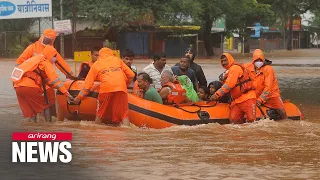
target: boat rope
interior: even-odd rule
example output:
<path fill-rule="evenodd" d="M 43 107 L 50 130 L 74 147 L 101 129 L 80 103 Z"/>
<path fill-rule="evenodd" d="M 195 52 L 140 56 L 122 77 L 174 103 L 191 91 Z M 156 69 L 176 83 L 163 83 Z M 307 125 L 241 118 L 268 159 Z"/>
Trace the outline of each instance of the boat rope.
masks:
<path fill-rule="evenodd" d="M 189 111 L 185 109 L 184 110 L 181 106 L 180 108 L 178 104 L 174 104 L 173 107 L 177 108 L 189 113 L 197 113 L 201 111 L 201 107 L 195 104 L 191 104 L 191 106 L 195 106 L 199 108 L 198 110 L 194 111 Z"/>
<path fill-rule="evenodd" d="M 205 105 L 193 104 L 195 103 L 188 105 L 187 103 L 186 106 L 195 106 L 199 108 L 198 110 L 194 111 L 189 111 L 185 109 L 181 108 L 183 107 L 178 105 L 179 104 L 174 104 L 173 107 L 175 107 L 189 113 L 197 113 L 201 111 L 203 106 L 205 108 L 215 107 L 217 105 L 218 101 L 217 102 L 216 100 L 214 105 Z M 209 101 L 207 102 L 205 103 L 207 103 L 211 102 Z"/>
<path fill-rule="evenodd" d="M 264 118 L 265 120 L 267 118 L 266 114 L 264 112 L 261 107 L 262 106 L 257 106 Z"/>
<path fill-rule="evenodd" d="M 79 114 L 79 111 L 77 111 L 71 112 L 69 108 L 69 107 L 71 104 L 70 102 L 70 105 L 68 101 L 66 104 L 67 104 L 67 109 L 69 113 L 70 114 L 75 116 L 77 120 L 80 120 L 81 119 L 78 114 Z M 71 88 L 73 84 L 77 81 L 79 80 L 77 79 L 73 81 L 70 85 L 68 89 L 69 94 L 71 89 Z M 67 99 L 66 100 L 67 102 Z"/>

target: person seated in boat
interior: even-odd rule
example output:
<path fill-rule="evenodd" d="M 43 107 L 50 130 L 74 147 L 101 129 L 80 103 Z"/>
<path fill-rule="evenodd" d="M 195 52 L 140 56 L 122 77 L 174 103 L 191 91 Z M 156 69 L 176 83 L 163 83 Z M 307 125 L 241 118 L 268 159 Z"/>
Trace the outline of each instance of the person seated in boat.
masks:
<path fill-rule="evenodd" d="M 143 72 L 138 74 L 137 79 L 138 87 L 142 90 L 143 94 L 143 99 L 155 102 L 162 104 L 163 104 L 162 98 L 161 97 L 156 89 L 152 86 L 151 87 L 152 81 L 152 80 L 148 74 Z"/>
<path fill-rule="evenodd" d="M 187 98 L 193 102 L 198 102 L 199 100 L 197 92 L 194 90 L 193 85 L 193 84 L 188 76 L 184 75 L 175 77 L 180 83 L 183 88 L 184 89 L 186 90 L 186 94 Z"/>
<path fill-rule="evenodd" d="M 125 64 L 135 73 L 135 76 L 132 82 L 128 87 L 128 92 L 131 93 L 132 93 L 135 81 L 137 80 L 137 68 L 133 65 L 132 65 L 134 58 L 135 55 L 132 50 L 128 49 L 126 49 L 122 55 L 122 59 Z"/>
<path fill-rule="evenodd" d="M 274 70 L 271 65 L 272 62 L 266 59 L 265 58 L 263 53 L 260 49 L 256 49 L 253 54 L 253 58 L 251 63 L 246 64 L 245 66 L 249 73 L 251 79 L 252 79 L 257 97 L 257 102 L 255 103 L 259 106 L 263 105 L 269 108 L 274 109 L 279 113 L 280 119 L 287 119 L 287 116 L 282 99 L 281 100 L 280 92 L 277 79 Z"/>
<path fill-rule="evenodd" d="M 210 82 L 208 86 L 209 92 L 209 98 L 213 95 L 214 95 L 217 90 L 221 88 L 222 84 L 221 81 L 213 81 L 211 82 Z M 224 95 L 218 100 L 218 102 L 223 103 L 231 103 L 231 100 L 230 93 L 228 93 Z"/>
<path fill-rule="evenodd" d="M 157 89 L 161 89 L 161 83 L 160 81 L 163 71 L 167 70 L 171 72 L 172 73 L 171 67 L 166 64 L 166 54 L 163 52 L 158 52 L 157 54 L 156 52 L 153 58 L 154 61 L 143 69 L 143 71 L 149 75 L 152 79 L 153 80 L 153 84 L 152 85 Z"/>
<path fill-rule="evenodd" d="M 197 93 L 199 98 L 200 103 L 202 101 L 208 101 L 210 100 L 209 97 L 209 93 L 210 95 L 209 90 L 208 88 L 204 86 L 200 86 Z"/>
<path fill-rule="evenodd" d="M 93 47 L 91 50 L 91 61 L 87 62 L 84 62 L 80 64 L 78 78 L 82 78 L 85 79 L 88 73 L 94 62 L 96 62 L 99 56 L 99 50 L 102 48 L 97 47 Z"/>
<path fill-rule="evenodd" d="M 191 61 L 189 56 L 185 56 L 180 58 L 180 63 L 178 65 L 171 67 L 173 74 L 177 76 L 185 75 L 189 77 L 193 84 L 193 88 L 195 89 L 196 92 L 198 89 L 198 81 L 195 73 L 190 67 L 190 61 Z"/>
<path fill-rule="evenodd" d="M 102 48 L 99 52 L 99 58 L 92 66 L 85 80 L 85 84 L 83 89 L 82 89 L 74 100 L 74 103 L 78 104 L 83 98 L 89 94 L 92 87 L 96 78 L 101 82 L 99 90 L 98 103 L 96 115 L 95 123 L 100 124 L 104 119 L 104 122 L 118 125 L 121 123 L 125 125 L 129 125 L 129 121 L 127 117 L 128 109 L 128 100 L 127 87 L 133 79 L 135 74 L 120 58 L 116 57 L 111 49 L 107 48 Z"/>
<path fill-rule="evenodd" d="M 202 67 L 198 64 L 194 62 L 196 55 L 196 54 L 192 49 L 190 46 L 189 48 L 185 50 L 185 56 L 188 56 L 190 59 L 190 66 L 189 68 L 193 70 L 195 72 L 198 83 L 196 83 L 200 86 L 207 86 L 207 81 L 204 73 Z M 180 64 L 178 63 L 175 65 L 177 66 Z"/>
<path fill-rule="evenodd" d="M 256 95 L 254 89 L 253 83 L 250 79 L 249 74 L 242 64 L 237 63 L 229 53 L 223 53 L 220 57 L 222 67 L 226 69 L 227 73 L 225 73 L 225 80 L 221 88 L 216 91 L 210 98 L 211 101 L 215 101 L 219 99 L 229 92 L 231 96 L 232 100 L 230 107 L 230 112 L 229 119 L 231 123 L 240 124 L 245 122 L 249 123 L 255 121 L 256 117 Z M 242 120 L 246 117 L 245 121 Z"/>
<path fill-rule="evenodd" d="M 166 70 L 162 72 L 161 77 L 161 85 L 162 87 L 159 93 L 162 98 L 164 104 L 170 105 L 175 104 L 179 104 L 189 102 L 189 100 L 186 95 L 186 91 L 181 85 L 175 78 L 171 71 Z"/>

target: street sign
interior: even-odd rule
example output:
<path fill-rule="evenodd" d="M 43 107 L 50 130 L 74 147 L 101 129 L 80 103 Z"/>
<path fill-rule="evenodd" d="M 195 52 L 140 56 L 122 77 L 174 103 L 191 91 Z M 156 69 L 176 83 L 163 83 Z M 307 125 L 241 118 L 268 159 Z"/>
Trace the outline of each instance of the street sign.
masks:
<path fill-rule="evenodd" d="M 221 16 L 223 17 L 218 18 L 213 22 L 211 30 L 213 32 L 224 32 L 226 29 L 226 20 L 225 16 Z"/>
<path fill-rule="evenodd" d="M 0 0 L 0 19 L 13 19 L 26 18 L 47 17 L 51 17 L 52 15 L 52 5 L 51 0 L 31 0 L 33 1 L 27 0 L 12 0 L 2 1 Z"/>
<path fill-rule="evenodd" d="M 65 34 L 72 33 L 71 21 L 69 20 L 60 20 L 58 21 L 54 21 L 54 30 L 58 33 L 63 33 Z"/>
<path fill-rule="evenodd" d="M 259 38 L 260 36 L 260 32 L 261 24 L 259 23 L 255 23 L 254 30 L 255 31 L 254 35 L 251 35 L 251 37 L 254 37 Z"/>

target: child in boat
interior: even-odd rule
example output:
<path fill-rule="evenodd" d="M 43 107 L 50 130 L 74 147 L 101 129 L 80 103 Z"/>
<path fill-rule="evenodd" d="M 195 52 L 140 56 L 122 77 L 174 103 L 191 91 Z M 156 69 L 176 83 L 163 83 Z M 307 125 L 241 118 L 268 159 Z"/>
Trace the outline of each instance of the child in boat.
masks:
<path fill-rule="evenodd" d="M 221 88 L 222 84 L 220 81 L 213 81 L 211 82 L 210 82 L 208 86 L 209 92 L 209 100 L 210 98 L 217 90 Z M 228 92 L 227 94 L 223 96 L 223 97 L 218 100 L 218 102 L 223 103 L 230 103 L 231 101 L 230 95 Z"/>
<path fill-rule="evenodd" d="M 200 86 L 197 93 L 199 98 L 199 101 L 209 101 L 209 97 L 210 93 L 208 88 L 204 86 Z"/>

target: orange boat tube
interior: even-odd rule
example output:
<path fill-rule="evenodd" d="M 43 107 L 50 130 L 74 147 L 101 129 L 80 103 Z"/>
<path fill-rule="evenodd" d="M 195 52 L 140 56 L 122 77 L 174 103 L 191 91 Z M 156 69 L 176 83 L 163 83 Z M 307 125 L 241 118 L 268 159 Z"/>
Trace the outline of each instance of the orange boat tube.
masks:
<path fill-rule="evenodd" d="M 230 110 L 228 104 L 212 102 L 208 103 L 183 104 L 175 106 L 169 106 L 145 100 L 131 94 L 128 94 L 129 106 L 129 113 L 128 115 L 130 122 L 139 127 L 143 127 L 160 129 L 177 125 L 187 125 L 191 126 L 193 125 L 213 123 L 226 124 L 230 123 L 228 118 Z M 85 120 L 94 121 L 96 112 L 98 92 L 99 92 L 99 82 L 95 82 L 88 96 L 81 101 L 80 104 L 68 104 L 65 96 L 58 91 L 57 92 L 56 104 L 57 120 L 61 121 L 65 119 L 74 120 Z M 292 103 L 287 101 L 284 105 L 289 119 L 296 120 L 302 120 L 302 114 L 297 106 Z M 65 81 L 65 87 L 68 88 L 70 95 L 76 96 L 84 86 L 84 80 L 70 81 Z M 261 109 L 257 107 L 257 119 L 268 118 L 277 120 L 277 115 L 273 110 L 266 107 L 261 107 Z"/>

